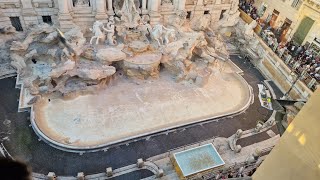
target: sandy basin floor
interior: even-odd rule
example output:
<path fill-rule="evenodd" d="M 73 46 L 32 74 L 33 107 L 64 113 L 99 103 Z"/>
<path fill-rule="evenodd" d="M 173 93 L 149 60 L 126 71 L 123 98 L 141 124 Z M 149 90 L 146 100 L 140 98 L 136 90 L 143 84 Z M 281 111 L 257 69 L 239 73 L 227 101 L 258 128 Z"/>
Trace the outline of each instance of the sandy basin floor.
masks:
<path fill-rule="evenodd" d="M 35 120 L 36 124 L 43 134 L 55 142 L 73 147 L 86 148 L 108 144 L 157 131 L 198 121 L 235 112 L 241 110 L 250 100 L 250 91 L 248 85 L 241 76 L 233 72 L 235 68 L 231 65 L 227 63 L 222 74 L 218 71 L 213 74 L 205 87 L 201 88 L 191 85 L 184 85 L 175 82 L 168 73 L 162 73 L 159 79 L 144 81 L 139 84 L 124 78 L 117 79 L 117 84 L 99 92 L 94 95 L 81 96 L 75 99 L 71 100 L 54 99 L 42 106 L 35 107 Z"/>

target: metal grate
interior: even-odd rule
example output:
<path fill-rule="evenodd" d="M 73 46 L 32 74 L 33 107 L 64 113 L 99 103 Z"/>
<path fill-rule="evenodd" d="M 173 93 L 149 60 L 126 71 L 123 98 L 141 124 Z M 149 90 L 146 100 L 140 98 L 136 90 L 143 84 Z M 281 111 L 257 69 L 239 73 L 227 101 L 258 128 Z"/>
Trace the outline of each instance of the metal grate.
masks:
<path fill-rule="evenodd" d="M 12 26 L 16 28 L 16 31 L 23 31 L 22 24 L 21 26 L 20 18 L 18 17 L 10 17 L 10 19 Z"/>

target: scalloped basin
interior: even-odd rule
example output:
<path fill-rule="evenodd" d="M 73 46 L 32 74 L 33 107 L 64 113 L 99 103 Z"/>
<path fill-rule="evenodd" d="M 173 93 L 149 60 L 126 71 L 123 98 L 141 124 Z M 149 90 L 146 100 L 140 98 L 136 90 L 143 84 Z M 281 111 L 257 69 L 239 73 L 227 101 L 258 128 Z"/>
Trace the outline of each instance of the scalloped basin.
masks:
<path fill-rule="evenodd" d="M 238 74 L 234 72 L 234 66 L 231 62 L 224 65 L 224 72 L 214 71 L 206 86 L 202 88 L 189 84 L 183 84 L 174 82 L 171 75 L 166 72 L 161 72 L 159 80 L 148 80 L 138 83 L 119 77 L 116 84 L 98 92 L 92 95 L 81 96 L 73 100 L 53 99 L 49 102 L 46 98 L 33 106 L 34 116 L 32 120 L 34 128 L 40 136 L 56 146 L 69 149 L 74 149 L 78 150 L 98 148 L 165 130 L 217 117 L 225 116 L 240 112 L 246 109 L 251 103 L 252 92 L 246 81 Z"/>

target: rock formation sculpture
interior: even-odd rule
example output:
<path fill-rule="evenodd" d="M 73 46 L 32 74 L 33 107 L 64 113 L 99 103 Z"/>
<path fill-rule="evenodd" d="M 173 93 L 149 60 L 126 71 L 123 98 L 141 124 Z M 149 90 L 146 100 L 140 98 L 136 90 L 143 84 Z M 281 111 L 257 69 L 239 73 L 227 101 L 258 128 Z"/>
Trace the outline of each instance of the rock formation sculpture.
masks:
<path fill-rule="evenodd" d="M 153 26 L 149 25 L 149 15 L 140 16 L 139 1 L 131 0 L 114 2 L 116 17 L 110 16 L 106 24 L 96 21 L 90 29 L 93 34 L 88 44 L 80 28 L 76 27 L 64 33 L 54 27 L 44 24 L 33 26 L 23 41 L 13 41 L 11 48 L 11 63 L 18 71 L 26 87 L 28 87 L 33 95 L 40 95 L 54 93 L 59 93 L 64 96 L 73 96 L 94 91 L 107 85 L 116 72 L 116 68 L 129 77 L 143 79 L 160 77 L 160 64 L 171 73 L 177 82 L 187 82 L 202 87 L 208 82 L 215 68 L 214 64 L 218 61 L 226 61 L 229 57 L 222 38 L 210 28 L 211 20 L 211 15 L 200 15 L 191 20 L 190 27 L 186 20 L 186 11 L 176 9 L 173 15 L 169 15 L 166 24 L 159 23 Z M 235 1 L 228 13 L 232 14 L 237 12 Z M 252 28 L 246 27 L 244 33 L 249 38 Z M 100 46 L 91 46 L 93 44 L 97 45 L 106 39 L 106 47 Z M 87 4 L 87 1 L 76 1 L 80 5 Z M 173 1 L 162 1 L 167 5 Z M 240 149 L 236 145 L 234 149 Z"/>

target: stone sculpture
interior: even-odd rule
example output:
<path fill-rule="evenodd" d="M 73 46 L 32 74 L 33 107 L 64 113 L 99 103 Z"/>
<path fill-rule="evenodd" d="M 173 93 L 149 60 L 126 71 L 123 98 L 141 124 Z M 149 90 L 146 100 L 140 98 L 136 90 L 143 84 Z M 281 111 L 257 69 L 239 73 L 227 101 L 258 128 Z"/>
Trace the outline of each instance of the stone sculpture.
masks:
<path fill-rule="evenodd" d="M 95 43 L 96 45 L 99 44 L 99 40 L 102 39 L 106 38 L 105 37 L 105 35 L 102 31 L 101 28 L 103 27 L 103 23 L 99 21 L 97 21 L 93 24 L 93 28 L 91 29 L 90 27 L 90 31 L 92 31 L 94 35 L 93 36 L 90 41 L 90 44 L 92 44 L 94 39 L 96 39 L 96 43 Z"/>
<path fill-rule="evenodd" d="M 77 6 L 84 6 L 84 5 L 88 6 L 89 4 L 89 0 L 74 0 L 74 5 Z"/>
<path fill-rule="evenodd" d="M 263 127 L 263 126 L 261 123 L 257 123 L 256 127 L 254 128 L 254 132 L 259 133 Z"/>
<path fill-rule="evenodd" d="M 259 41 L 255 36 L 254 28 L 257 26 L 257 22 L 254 20 L 249 24 L 244 24 L 244 22 L 239 22 L 237 26 L 236 30 L 238 45 L 241 51 L 245 51 L 244 53 L 250 54 L 249 55 L 250 57 L 256 60 L 260 59 L 264 55 L 264 51 L 262 47 L 259 43 Z"/>
<path fill-rule="evenodd" d="M 253 163 L 257 161 L 261 155 L 261 150 L 259 149 L 255 149 L 255 151 L 250 155 L 246 158 L 246 163 L 249 164 Z"/>
<path fill-rule="evenodd" d="M 223 17 L 218 23 L 218 27 L 223 27 L 223 28 L 227 27 L 231 27 L 235 25 L 239 22 L 240 19 L 239 14 L 240 16 L 240 11 L 238 10 L 239 0 L 231 0 L 231 4 L 230 9 L 223 13 Z"/>
<path fill-rule="evenodd" d="M 147 41 L 145 42 L 149 43 L 149 41 L 147 37 L 152 32 L 152 28 L 150 24 L 148 22 L 149 18 L 148 16 L 144 16 L 141 20 L 138 27 L 137 26 L 138 32 L 139 30 L 143 39 L 143 41 Z"/>
<path fill-rule="evenodd" d="M 46 24 L 42 24 L 31 27 L 29 32 L 24 40 L 12 42 L 11 50 L 11 63 L 25 80 L 25 85 L 36 95 L 59 93 L 64 96 L 73 96 L 94 91 L 108 84 L 116 72 L 115 66 L 129 77 L 143 79 L 159 77 L 160 65 L 167 69 L 174 77 L 177 82 L 190 83 L 201 87 L 206 85 L 214 71 L 216 61 L 228 59 L 228 55 L 225 51 L 225 45 L 219 35 L 214 33 L 210 27 L 211 15 L 196 15 L 191 24 L 185 23 L 187 14 L 185 10 L 172 6 L 174 13 L 164 18 L 166 24 L 158 23 L 152 27 L 149 23 L 149 15 L 140 16 L 139 2 L 135 0 L 114 1 L 115 16 L 109 16 L 107 23 L 96 21 L 90 29 L 93 34 L 88 44 L 80 28 L 76 27 L 64 33 Z M 236 4 L 233 0 L 232 6 L 228 12 L 232 14 L 237 13 Z M 250 37 L 251 26 L 242 31 L 244 37 Z M 106 44 L 113 47 L 91 46 L 93 44 L 97 45 L 106 39 Z M 87 5 L 89 1 L 81 0 L 73 2 L 77 5 Z M 233 143 L 233 150 L 238 151 L 242 148 Z M 172 0 L 164 0 L 163 4 L 172 4 Z M 116 37 L 122 37 L 123 41 L 117 40 Z"/>
<path fill-rule="evenodd" d="M 103 26 L 104 31 L 107 32 L 107 43 L 110 45 L 116 45 L 116 42 L 114 34 L 115 34 L 115 23 L 114 18 L 115 17 L 111 16 L 110 15 L 109 20 L 107 24 L 107 26 L 105 29 Z"/>
<path fill-rule="evenodd" d="M 232 150 L 236 152 L 240 152 L 241 151 L 241 147 L 240 145 L 236 145 L 237 140 L 242 136 L 243 132 L 240 128 L 235 134 L 228 138 L 228 142 L 231 149 Z"/>
<path fill-rule="evenodd" d="M 254 20 L 250 23 L 245 25 L 244 30 L 244 35 L 247 40 L 252 40 L 250 39 L 254 38 L 254 29 L 257 25 L 258 24 L 256 20 Z"/>
<path fill-rule="evenodd" d="M 159 46 L 164 45 L 170 43 L 170 39 L 175 38 L 175 30 L 171 29 L 169 29 L 163 26 L 163 25 L 158 24 L 154 26 L 152 32 L 151 31 L 151 36 L 153 40 L 157 41 L 157 42 Z"/>
<path fill-rule="evenodd" d="M 123 22 L 124 26 L 128 28 L 134 28 L 138 26 L 139 24 L 140 16 L 135 3 L 134 0 L 124 0 L 123 3 L 121 10 L 116 10 L 116 13 L 119 17 L 120 15 L 120 20 L 117 20 Z"/>
<path fill-rule="evenodd" d="M 172 4 L 172 0 L 161 0 L 161 4 Z"/>

